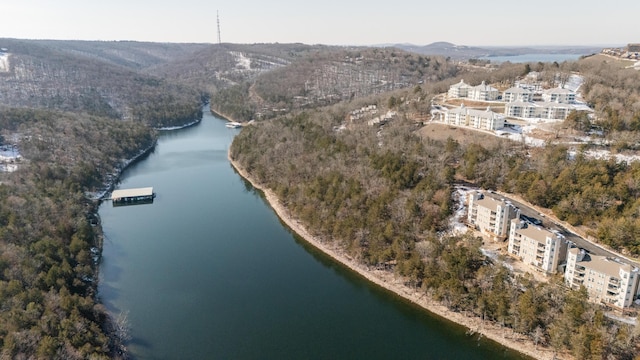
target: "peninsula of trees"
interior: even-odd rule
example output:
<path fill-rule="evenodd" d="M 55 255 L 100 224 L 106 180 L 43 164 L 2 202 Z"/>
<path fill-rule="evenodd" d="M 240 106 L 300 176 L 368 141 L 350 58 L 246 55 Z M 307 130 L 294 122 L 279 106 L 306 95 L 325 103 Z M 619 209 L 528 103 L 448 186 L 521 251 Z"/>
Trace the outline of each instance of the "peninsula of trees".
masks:
<path fill-rule="evenodd" d="M 339 245 L 351 257 L 373 269 L 385 269 L 404 279 L 406 286 L 417 289 L 453 310 L 477 317 L 526 336 L 534 343 L 580 359 L 634 359 L 638 351 L 638 329 L 605 317 L 603 308 L 587 302 L 586 292 L 567 291 L 560 278 L 542 284 L 529 278 L 516 277 L 505 268 L 479 252 L 480 240 L 472 236 L 448 235 L 448 220 L 454 209 L 451 195 L 456 184 L 462 183 L 517 194 L 533 204 L 550 209 L 557 217 L 583 229 L 602 243 L 634 256 L 639 254 L 640 161 L 621 162 L 591 158 L 585 154 L 588 149 L 604 147 L 613 152 L 636 151 L 640 145 L 636 123 L 640 120 L 639 73 L 599 59 L 586 58 L 577 63 L 508 65 L 490 72 L 475 72 L 464 76 L 489 78 L 492 83 L 510 82 L 536 68 L 545 76 L 579 71 L 586 79 L 582 92 L 595 111 L 595 118 L 575 112 L 555 129 L 556 133 L 583 134 L 596 131 L 602 139 L 601 144 L 583 144 L 575 157 L 568 156 L 569 145 L 550 139 L 543 148 L 532 148 L 521 143 L 480 134 L 457 138 L 440 139 L 426 131 L 417 132 L 426 102 L 443 90 L 440 83 L 425 83 L 410 89 L 340 104 L 318 110 L 306 110 L 247 127 L 234 139 L 230 155 L 261 185 L 274 191 L 285 206 L 320 241 Z M 381 113 L 392 109 L 397 115 L 381 127 L 362 121 L 349 120 L 353 110 L 372 103 Z"/>

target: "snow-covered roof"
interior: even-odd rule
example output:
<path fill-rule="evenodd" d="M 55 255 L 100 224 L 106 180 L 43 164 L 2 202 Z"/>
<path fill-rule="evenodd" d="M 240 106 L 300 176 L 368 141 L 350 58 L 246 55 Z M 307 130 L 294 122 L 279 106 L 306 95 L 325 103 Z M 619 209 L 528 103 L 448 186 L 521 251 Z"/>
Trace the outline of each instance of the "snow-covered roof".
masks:
<path fill-rule="evenodd" d="M 554 88 L 545 90 L 544 89 L 544 93 L 547 94 L 573 94 L 574 92 L 568 89 L 562 88 Z"/>
<path fill-rule="evenodd" d="M 470 85 L 466 84 L 463 79 L 458 83 L 454 84 L 449 87 L 453 88 L 470 87 Z"/>
<path fill-rule="evenodd" d="M 501 117 L 505 116 L 502 114 L 491 111 L 489 107 L 487 110 L 482 110 L 467 108 L 463 106 L 451 109 L 447 111 L 454 114 L 459 114 L 475 116 L 486 118 Z"/>
<path fill-rule="evenodd" d="M 504 91 L 506 93 L 523 93 L 532 94 L 532 91 L 519 87 L 512 87 Z"/>
<path fill-rule="evenodd" d="M 485 81 L 481 81 L 483 82 L 479 85 L 473 87 L 473 89 L 488 91 L 497 91 L 497 89 L 486 84 Z"/>

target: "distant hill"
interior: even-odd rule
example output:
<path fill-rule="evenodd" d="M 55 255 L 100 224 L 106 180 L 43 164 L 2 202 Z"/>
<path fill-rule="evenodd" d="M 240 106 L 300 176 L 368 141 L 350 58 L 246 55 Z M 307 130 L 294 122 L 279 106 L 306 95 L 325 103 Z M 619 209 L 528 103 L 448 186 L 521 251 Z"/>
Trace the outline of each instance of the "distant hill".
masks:
<path fill-rule="evenodd" d="M 50 109 L 60 110 L 143 122 L 155 127 L 171 126 L 189 121 L 200 116 L 200 107 L 203 101 L 202 94 L 188 87 L 172 83 L 160 78 L 137 71 L 133 68 L 147 66 L 151 63 L 165 62 L 178 56 L 180 46 L 176 46 L 177 50 L 165 51 L 164 57 L 150 55 L 126 66 L 117 63 L 135 53 L 145 52 L 140 48 L 120 51 L 119 55 L 110 57 L 106 55 L 114 48 L 111 43 L 38 41 L 7 39 L 0 39 L 0 48 L 6 48 L 4 71 L 0 72 L 0 104 L 12 107 Z M 156 49 L 163 46 L 146 44 L 141 48 Z M 106 46 L 101 49 L 101 44 Z"/>
<path fill-rule="evenodd" d="M 323 47 L 311 49 L 285 67 L 280 67 L 261 74 L 253 79 L 221 91 L 212 98 L 212 108 L 218 112 L 229 116 L 237 120 L 263 119 L 272 117 L 291 110 L 321 106 L 349 99 L 360 98 L 395 90 L 415 86 L 428 81 L 436 81 L 456 75 L 459 70 L 455 65 L 438 56 L 425 56 L 393 48 L 349 47 Z"/>
<path fill-rule="evenodd" d="M 438 55 L 448 57 L 455 59 L 467 59 L 494 56 L 511 56 L 527 54 L 554 54 L 558 53 L 567 54 L 589 54 L 601 52 L 602 47 L 570 46 L 543 46 L 521 47 L 495 47 L 491 46 L 483 47 L 476 47 L 461 45 L 457 45 L 447 42 L 435 42 L 424 46 L 407 44 L 395 44 L 391 46 L 408 51 L 429 55 Z"/>
<path fill-rule="evenodd" d="M 69 53 L 83 56 L 136 70 L 140 70 L 178 60 L 179 59 L 188 57 L 194 53 L 211 46 L 210 44 L 190 44 L 168 43 L 159 43 L 128 41 L 88 41 L 66 40 L 35 40 L 31 43 L 42 45 Z"/>
<path fill-rule="evenodd" d="M 182 58 L 146 69 L 145 73 L 164 78 L 170 81 L 179 83 L 196 88 L 205 93 L 211 95 L 221 89 L 241 83 L 254 78 L 263 73 L 287 65 L 296 59 L 300 58 L 313 51 L 318 51 L 322 49 L 330 49 L 331 47 L 318 45 L 314 46 L 301 44 L 224 44 L 208 45 L 191 54 Z"/>

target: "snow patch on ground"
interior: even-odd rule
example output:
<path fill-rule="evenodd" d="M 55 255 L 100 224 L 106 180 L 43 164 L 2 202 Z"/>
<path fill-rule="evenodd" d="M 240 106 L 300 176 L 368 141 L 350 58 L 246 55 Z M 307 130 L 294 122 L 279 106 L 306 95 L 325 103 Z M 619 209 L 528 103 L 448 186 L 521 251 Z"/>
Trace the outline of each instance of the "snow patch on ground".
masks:
<path fill-rule="evenodd" d="M 236 61 L 236 68 L 240 69 L 251 70 L 251 60 L 239 52 L 230 52 L 231 55 L 235 57 Z"/>
<path fill-rule="evenodd" d="M 452 196 L 455 204 L 455 210 L 453 216 L 450 216 L 449 225 L 450 232 L 454 235 L 461 235 L 466 233 L 469 229 L 465 223 L 467 216 L 467 211 L 466 200 L 469 194 L 481 190 L 478 188 L 472 188 L 464 186 L 456 186 Z M 500 259 L 498 250 L 482 247 L 479 249 L 483 255 L 492 260 L 495 264 L 500 264 L 512 272 L 514 271 L 514 267 L 507 262 Z"/>
<path fill-rule="evenodd" d="M 565 83 L 564 86 L 565 89 L 568 89 L 572 91 L 577 93 L 579 88 L 584 83 L 584 79 L 582 76 L 575 74 L 571 74 Z"/>
<path fill-rule="evenodd" d="M 626 316 L 620 316 L 620 315 L 609 312 L 605 313 L 605 316 L 614 320 L 634 326 L 635 326 L 637 322 L 637 318 Z"/>
<path fill-rule="evenodd" d="M 537 127 L 534 125 L 525 125 L 527 126 L 522 126 L 506 127 L 502 129 L 494 131 L 496 135 L 505 138 L 518 142 L 523 142 L 527 145 L 535 147 L 545 147 L 545 141 L 541 139 L 534 138 L 528 135 Z"/>
<path fill-rule="evenodd" d="M 19 167 L 15 164 L 0 164 L 0 172 L 13 172 L 17 170 L 18 168 Z"/>
<path fill-rule="evenodd" d="M 9 145 L 3 145 L 1 146 L 0 147 L 0 161 L 8 161 L 15 160 L 21 157 L 18 150 L 15 146 Z"/>
<path fill-rule="evenodd" d="M 0 72 L 7 72 L 10 70 L 9 57 L 10 54 L 8 53 L 0 52 Z"/>
<path fill-rule="evenodd" d="M 164 127 L 158 128 L 155 130 L 162 131 L 171 131 L 178 130 L 192 126 L 198 124 L 201 120 L 202 119 L 197 119 L 187 124 L 186 124 L 178 126 Z"/>
<path fill-rule="evenodd" d="M 13 172 L 17 170 L 19 166 L 15 162 L 22 158 L 18 150 L 15 146 L 11 145 L 2 145 L 0 148 L 0 172 Z"/>
<path fill-rule="evenodd" d="M 528 135 L 538 127 L 533 124 L 522 126 L 507 127 L 495 131 L 496 136 L 509 139 L 513 141 L 523 142 L 527 145 L 534 147 L 544 147 L 546 144 L 545 140 L 535 138 Z M 585 157 L 595 159 L 602 159 L 606 160 L 613 159 L 619 163 L 625 162 L 629 163 L 637 161 L 640 161 L 640 155 L 634 154 L 613 154 L 607 150 L 597 150 L 591 149 L 583 152 Z M 575 142 L 566 142 L 565 144 L 571 145 L 592 144 L 606 145 L 606 140 L 595 138 L 588 136 L 574 138 Z M 568 151 L 568 155 L 569 159 L 574 159 L 577 155 L 578 151 L 574 149 Z"/>
<path fill-rule="evenodd" d="M 468 229 L 464 222 L 467 216 L 466 200 L 470 192 L 477 191 L 466 187 L 459 186 L 454 189 L 453 196 L 455 207 L 454 215 L 450 217 L 449 224 L 450 231 L 455 235 L 464 234 Z"/>
<path fill-rule="evenodd" d="M 600 159 L 604 160 L 615 159 L 616 162 L 620 163 L 624 162 L 629 163 L 636 161 L 640 161 L 640 155 L 613 154 L 609 151 L 605 150 L 587 150 L 582 153 L 588 158 Z M 578 153 L 577 149 L 568 151 L 568 155 L 570 159 L 575 159 Z"/>

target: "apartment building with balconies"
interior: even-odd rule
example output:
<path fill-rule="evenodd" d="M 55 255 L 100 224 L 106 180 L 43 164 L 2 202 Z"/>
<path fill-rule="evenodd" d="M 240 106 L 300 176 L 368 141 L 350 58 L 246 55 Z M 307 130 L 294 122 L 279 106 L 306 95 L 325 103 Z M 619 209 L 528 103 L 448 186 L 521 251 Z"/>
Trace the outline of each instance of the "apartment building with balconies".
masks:
<path fill-rule="evenodd" d="M 468 197 L 468 208 L 467 221 L 469 225 L 479 231 L 493 240 L 503 240 L 507 238 L 509 233 L 509 225 L 511 220 L 519 217 L 521 211 L 510 202 L 493 196 L 489 196 L 479 191 L 470 193 Z"/>
<path fill-rule="evenodd" d="M 557 119 L 564 120 L 575 107 L 571 104 L 554 102 L 518 102 L 509 102 L 505 104 L 505 115 L 509 117 L 515 117 L 529 119 L 533 118 L 544 119 Z"/>
<path fill-rule="evenodd" d="M 513 87 L 504 91 L 502 97 L 502 101 L 509 103 L 514 102 L 529 102 L 533 101 L 533 91 L 519 87 Z"/>
<path fill-rule="evenodd" d="M 523 262 L 544 273 L 545 275 L 557 273 L 559 265 L 565 260 L 567 252 L 568 244 L 564 236 L 557 232 L 546 229 L 526 222 L 517 218 L 510 221 L 510 227 L 508 249 L 509 254 L 518 258 Z"/>
<path fill-rule="evenodd" d="M 543 91 L 542 95 L 543 101 L 548 102 L 554 103 L 571 104 L 575 103 L 576 97 L 576 93 L 568 89 L 560 88 L 552 88 Z"/>
<path fill-rule="evenodd" d="M 450 125 L 464 126 L 484 130 L 497 130 L 504 127 L 505 119 L 505 115 L 494 112 L 489 108 L 485 110 L 470 109 L 462 105 L 462 106 L 445 111 L 443 118 L 443 122 Z"/>
<path fill-rule="evenodd" d="M 465 83 L 463 79 L 458 83 L 454 84 L 449 87 L 448 94 L 449 98 L 467 98 L 471 100 L 478 101 L 494 101 L 498 99 L 500 93 L 497 89 L 487 84 L 483 80 L 480 85 L 474 86 Z"/>
<path fill-rule="evenodd" d="M 474 86 L 469 88 L 467 93 L 467 97 L 471 100 L 478 101 L 493 101 L 497 100 L 499 95 L 499 91 L 495 88 L 491 86 L 486 84 L 483 80 L 480 85 Z"/>
<path fill-rule="evenodd" d="M 460 82 L 455 84 L 451 85 L 448 91 L 448 96 L 451 98 L 466 98 L 468 95 L 469 90 L 471 87 L 470 85 L 465 83 L 464 80 L 460 80 Z"/>
<path fill-rule="evenodd" d="M 590 301 L 614 308 L 623 311 L 632 305 L 634 299 L 638 294 L 640 278 L 639 269 L 619 259 L 590 254 L 584 250 L 575 247 L 568 250 L 566 271 L 564 275 L 565 283 L 568 287 L 576 290 L 583 286 L 587 289 Z"/>

